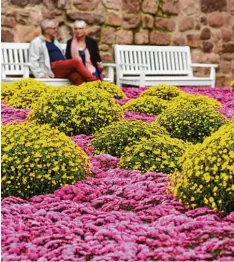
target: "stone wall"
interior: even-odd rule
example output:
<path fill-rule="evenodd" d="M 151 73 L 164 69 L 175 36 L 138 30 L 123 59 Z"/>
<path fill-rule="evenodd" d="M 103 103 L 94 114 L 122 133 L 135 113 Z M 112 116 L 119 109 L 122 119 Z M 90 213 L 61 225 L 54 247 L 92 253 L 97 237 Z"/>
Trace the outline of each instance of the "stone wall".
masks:
<path fill-rule="evenodd" d="M 103 61 L 108 62 L 114 61 L 113 52 L 113 45 L 117 43 L 119 44 L 160 45 L 189 45 L 192 50 L 192 58 L 193 62 L 218 63 L 216 86 L 229 86 L 230 81 L 234 78 L 234 0 L 2 0 L 2 42 L 29 42 L 41 32 L 38 25 L 41 18 L 56 18 L 59 22 L 59 32 L 62 43 L 70 38 L 72 33 L 72 25 L 74 20 L 79 19 L 85 20 L 89 26 L 89 34 L 99 41 L 99 45 Z M 195 69 L 197 74 L 207 74 L 207 71 L 202 69 Z"/>

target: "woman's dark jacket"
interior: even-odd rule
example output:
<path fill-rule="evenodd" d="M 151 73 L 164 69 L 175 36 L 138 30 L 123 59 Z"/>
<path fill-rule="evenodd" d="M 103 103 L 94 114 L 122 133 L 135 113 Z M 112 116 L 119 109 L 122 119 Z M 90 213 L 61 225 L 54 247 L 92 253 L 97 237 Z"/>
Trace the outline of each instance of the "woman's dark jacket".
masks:
<path fill-rule="evenodd" d="M 96 68 L 97 66 L 97 62 L 101 62 L 101 58 L 99 52 L 98 46 L 96 41 L 93 39 L 87 36 L 86 36 L 85 40 L 86 44 L 86 48 L 87 48 L 90 54 L 90 58 L 92 63 Z M 71 53 L 71 47 L 72 39 L 71 39 L 67 41 L 66 53 L 65 55 L 67 59 L 71 59 L 72 58 Z M 77 51 L 78 53 L 78 50 Z"/>

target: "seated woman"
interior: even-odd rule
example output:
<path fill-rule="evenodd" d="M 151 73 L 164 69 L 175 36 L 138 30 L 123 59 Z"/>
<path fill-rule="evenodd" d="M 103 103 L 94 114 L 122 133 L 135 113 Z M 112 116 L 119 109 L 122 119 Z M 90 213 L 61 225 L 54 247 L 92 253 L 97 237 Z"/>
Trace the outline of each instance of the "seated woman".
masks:
<path fill-rule="evenodd" d="M 102 76 L 103 69 L 103 65 L 102 65 L 98 47 L 97 42 L 93 39 L 87 36 L 86 35 L 86 25 L 85 21 L 81 20 L 77 20 L 74 24 L 74 33 L 73 38 L 67 41 L 66 54 L 66 58 L 69 59 L 71 58 L 76 59 L 82 61 L 86 68 L 97 78 L 101 80 L 103 80 L 103 74 Z"/>

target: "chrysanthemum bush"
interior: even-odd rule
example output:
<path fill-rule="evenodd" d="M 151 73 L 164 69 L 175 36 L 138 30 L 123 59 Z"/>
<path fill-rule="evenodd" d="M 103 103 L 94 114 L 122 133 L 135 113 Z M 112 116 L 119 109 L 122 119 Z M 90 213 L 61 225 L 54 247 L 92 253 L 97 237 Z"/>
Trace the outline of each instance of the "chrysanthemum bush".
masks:
<path fill-rule="evenodd" d="M 61 186 L 74 183 L 78 180 L 85 178 L 90 173 L 90 164 L 87 154 L 68 137 L 64 134 L 55 129 L 52 129 L 47 125 L 38 126 L 32 123 L 28 124 L 8 125 L 2 127 L 2 196 L 18 196 L 23 198 L 46 193 L 50 193 Z"/>
<path fill-rule="evenodd" d="M 113 97 L 117 99 L 120 99 L 127 98 L 127 97 L 120 87 L 112 83 L 107 82 L 103 81 L 94 81 L 90 82 L 86 82 L 80 85 L 78 88 L 82 87 L 86 88 L 90 88 L 91 89 L 96 88 L 101 89 L 106 91 Z"/>
<path fill-rule="evenodd" d="M 44 97 L 32 110 L 29 115 L 29 120 L 35 120 L 39 124 L 47 123 L 65 133 L 68 135 L 87 134 L 91 134 L 103 127 L 113 122 L 120 120 L 122 113 L 121 106 L 115 103 L 114 100 L 106 91 L 95 88 L 93 89 L 80 88 L 74 90 L 70 89 L 68 93 L 67 89 L 52 93 L 48 97 Z"/>
<path fill-rule="evenodd" d="M 183 106 L 183 105 L 187 103 L 191 103 L 195 106 L 203 105 L 208 107 L 212 107 L 216 109 L 220 108 L 222 106 L 220 102 L 217 101 L 217 100 L 204 95 L 194 94 L 187 94 L 185 93 L 172 99 L 171 102 L 172 103 Z M 171 107 L 171 104 L 170 105 Z"/>
<path fill-rule="evenodd" d="M 92 145 L 94 146 L 94 154 L 102 154 L 107 153 L 113 156 L 119 156 L 124 152 L 125 147 L 135 143 L 143 137 L 147 137 L 148 138 L 155 134 L 163 135 L 167 133 L 166 129 L 162 127 L 157 124 L 148 124 L 141 121 L 125 121 L 124 120 L 117 122 L 113 123 L 99 130 L 95 133 L 95 137 L 92 141 Z"/>
<path fill-rule="evenodd" d="M 145 172 L 153 171 L 158 172 L 169 173 L 173 172 L 177 170 L 181 170 L 181 165 L 180 167 L 179 161 L 185 150 L 188 145 L 187 143 L 179 139 L 175 139 L 170 137 L 166 135 L 155 135 L 149 139 L 147 138 L 143 138 L 138 142 L 130 146 L 126 147 L 120 159 L 119 167 L 127 169 L 136 169 Z"/>
<path fill-rule="evenodd" d="M 171 182 L 170 187 L 175 197 L 185 204 L 191 207 L 197 207 L 206 206 L 210 208 L 226 211 L 234 211 L 234 121 L 230 122 L 223 126 L 209 137 L 205 139 L 203 143 L 195 145 L 187 150 L 181 159 L 182 171 L 183 172 L 170 175 Z"/>
<path fill-rule="evenodd" d="M 233 87 L 234 87 L 234 81 L 233 79 L 230 83 L 230 86 Z"/>
<path fill-rule="evenodd" d="M 12 95 L 7 104 L 9 106 L 16 108 L 21 108 L 28 109 L 33 108 L 34 104 L 39 102 L 41 97 L 44 96 L 48 96 L 50 92 L 56 92 L 57 89 L 58 91 L 58 87 L 56 88 L 57 87 L 47 86 L 33 85 L 31 86 L 25 86 L 18 90 L 15 90 L 14 94 Z"/>
<path fill-rule="evenodd" d="M 166 101 L 157 97 L 151 96 L 143 96 L 129 101 L 124 105 L 123 106 L 123 110 L 126 111 L 132 111 L 158 115 L 159 114 L 167 108 L 168 102 L 169 101 Z"/>
<path fill-rule="evenodd" d="M 182 98 L 181 102 L 178 101 L 170 103 L 170 106 L 163 112 L 159 116 L 156 121 L 161 125 L 166 128 L 169 133 L 171 137 L 177 138 L 195 143 L 202 142 L 205 137 L 210 136 L 211 133 L 215 131 L 227 121 L 225 117 L 221 113 L 216 111 L 212 106 L 208 106 L 206 103 L 196 103 L 188 101 L 186 103 Z"/>
<path fill-rule="evenodd" d="M 37 90 L 46 90 L 44 89 L 50 86 L 46 84 L 41 82 L 34 79 L 31 79 L 27 78 L 29 79 L 24 79 L 20 80 L 7 84 L 2 82 L 1 85 L 1 100 L 4 101 L 9 101 L 15 93 L 20 91 L 22 88 L 26 88 L 23 90 L 28 90 L 29 93 L 30 89 Z M 14 101 L 13 99 L 12 104 L 17 103 L 17 105 L 21 103 L 19 102 L 17 102 L 17 98 L 15 95 Z M 20 105 L 20 108 L 24 108 L 25 104 L 26 105 L 28 104 L 24 102 L 24 104 Z M 22 100 L 23 102 L 23 97 L 21 97 L 20 96 L 19 101 Z M 25 95 L 28 93 L 24 91 Z M 52 86 L 49 87 L 53 88 L 52 87 Z M 33 99 L 32 96 L 31 99 Z M 18 95 L 20 94 L 19 92 Z"/>
<path fill-rule="evenodd" d="M 165 84 L 161 84 L 159 85 L 153 86 L 149 88 L 143 92 L 142 92 L 140 96 L 155 96 L 164 100 L 170 100 L 182 94 L 184 94 L 185 93 L 178 88 L 178 87 Z"/>
<path fill-rule="evenodd" d="M 5 83 L 6 82 L 1 82 L 1 101 L 6 102 L 10 96 L 11 97 L 13 95 L 14 91 L 9 84 Z"/>

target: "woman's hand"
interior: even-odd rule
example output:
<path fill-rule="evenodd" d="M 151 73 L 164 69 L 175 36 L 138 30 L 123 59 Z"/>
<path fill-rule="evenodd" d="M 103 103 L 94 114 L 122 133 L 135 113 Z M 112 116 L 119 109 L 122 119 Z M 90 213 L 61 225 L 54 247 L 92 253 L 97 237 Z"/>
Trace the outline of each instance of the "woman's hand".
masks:
<path fill-rule="evenodd" d="M 102 62 L 97 62 L 97 65 L 99 69 L 103 69 L 103 65 Z"/>

